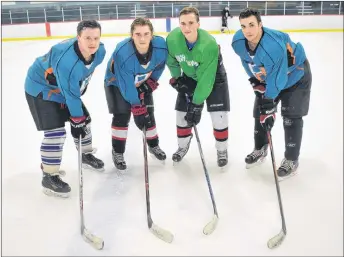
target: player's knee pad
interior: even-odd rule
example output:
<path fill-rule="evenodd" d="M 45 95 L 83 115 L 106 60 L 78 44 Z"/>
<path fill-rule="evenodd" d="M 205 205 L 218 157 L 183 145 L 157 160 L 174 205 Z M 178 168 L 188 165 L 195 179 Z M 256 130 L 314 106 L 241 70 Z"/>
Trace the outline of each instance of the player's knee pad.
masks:
<path fill-rule="evenodd" d="M 216 112 L 211 112 L 210 114 L 212 121 L 213 127 L 213 131 L 216 142 L 215 145 L 216 149 L 220 151 L 224 151 L 227 147 L 228 133 L 228 112 L 222 111 L 218 111 Z"/>
<path fill-rule="evenodd" d="M 66 129 L 63 127 L 60 128 L 49 130 L 44 131 L 44 136 L 43 143 L 50 144 L 59 145 L 63 145 L 65 141 L 66 137 Z"/>
<path fill-rule="evenodd" d="M 292 118 L 284 116 L 283 119 L 283 125 L 285 129 L 291 129 L 302 128 L 303 126 L 303 121 L 302 117 Z"/>
<path fill-rule="evenodd" d="M 112 126 L 119 127 L 128 127 L 129 121 L 131 115 L 129 111 L 128 113 L 114 114 L 112 120 Z"/>
<path fill-rule="evenodd" d="M 226 128 L 228 128 L 228 112 L 224 111 L 218 111 L 216 112 L 210 112 L 210 115 L 212 120 L 213 128 L 215 129 L 222 130 Z"/>

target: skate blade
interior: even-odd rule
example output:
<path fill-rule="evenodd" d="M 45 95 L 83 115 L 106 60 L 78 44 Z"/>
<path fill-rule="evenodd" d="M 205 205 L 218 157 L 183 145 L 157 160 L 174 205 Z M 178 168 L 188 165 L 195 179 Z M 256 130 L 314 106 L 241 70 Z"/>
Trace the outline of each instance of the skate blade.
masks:
<path fill-rule="evenodd" d="M 42 189 L 43 193 L 47 195 L 48 196 L 50 196 L 62 198 L 69 198 L 70 196 L 70 192 L 66 193 L 64 193 L 56 192 L 50 189 L 42 187 L 44 188 Z"/>
<path fill-rule="evenodd" d="M 222 172 L 226 171 L 229 165 L 228 166 L 228 162 L 226 165 L 222 166 L 223 167 L 218 166 L 220 171 Z"/>
<path fill-rule="evenodd" d="M 256 162 L 251 164 L 246 164 L 246 169 L 250 169 L 260 165 L 265 162 L 266 157 L 260 159 Z"/>
<path fill-rule="evenodd" d="M 105 171 L 104 166 L 103 168 L 99 168 L 99 169 L 93 167 L 87 164 L 84 164 L 83 162 L 82 167 L 84 169 L 88 169 L 86 170 L 101 172 Z"/>
<path fill-rule="evenodd" d="M 124 173 L 128 172 L 129 168 L 128 167 L 124 169 L 120 169 L 115 166 L 116 171 L 120 173 Z"/>
<path fill-rule="evenodd" d="M 284 176 L 282 177 L 278 176 L 278 181 L 281 182 L 286 180 L 298 174 L 297 170 L 294 171 L 289 174 L 290 175 Z"/>
<path fill-rule="evenodd" d="M 177 166 L 180 165 L 180 164 L 182 161 L 183 160 L 177 161 L 172 160 L 173 162 L 173 166 Z"/>
<path fill-rule="evenodd" d="M 151 157 L 156 160 L 160 162 L 161 164 L 165 165 L 165 163 L 166 159 L 162 160 L 158 159 L 154 154 L 150 153 Z"/>

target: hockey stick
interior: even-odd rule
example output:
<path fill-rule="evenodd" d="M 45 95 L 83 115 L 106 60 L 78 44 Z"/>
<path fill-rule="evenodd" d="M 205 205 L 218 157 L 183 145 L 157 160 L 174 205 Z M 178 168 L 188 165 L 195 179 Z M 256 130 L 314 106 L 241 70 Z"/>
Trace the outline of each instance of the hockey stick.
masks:
<path fill-rule="evenodd" d="M 202 149 L 201 144 L 198 133 L 196 125 L 193 126 L 197 141 L 200 155 L 202 162 L 205 175 L 209 191 L 211 198 L 212 203 L 214 212 L 214 215 L 211 221 L 204 227 L 203 232 L 205 235 L 209 235 L 215 230 L 219 219 L 216 205 L 209 176 L 206 166 L 204 157 Z"/>
<path fill-rule="evenodd" d="M 143 135 L 143 142 L 144 162 L 145 182 L 146 203 L 147 217 L 148 227 L 149 229 L 155 236 L 164 241 L 170 243 L 172 242 L 174 237 L 172 233 L 164 229 L 163 229 L 155 224 L 154 223 L 151 216 L 150 205 L 149 181 L 148 167 L 147 146 L 146 128 L 145 127 L 142 129 Z M 141 103 L 143 106 L 143 99 L 141 99 Z"/>
<path fill-rule="evenodd" d="M 278 197 L 279 206 L 282 223 L 282 228 L 280 232 L 269 240 L 267 244 L 268 248 L 272 249 L 277 247 L 282 244 L 282 243 L 285 238 L 287 233 L 286 226 L 283 209 L 279 184 L 274 154 L 273 146 L 272 142 L 271 133 L 268 131 L 267 133 L 268 141 L 270 148 L 272 163 L 274 174 L 275 183 Z"/>
<path fill-rule="evenodd" d="M 79 192 L 80 212 L 80 224 L 81 234 L 85 241 L 89 243 L 95 248 L 99 250 L 103 249 L 104 245 L 104 240 L 99 237 L 98 237 L 93 234 L 87 229 L 86 229 L 84 221 L 83 204 L 83 181 L 82 160 L 82 152 L 81 141 L 82 139 L 80 134 L 78 145 L 78 161 L 79 181 Z"/>
<path fill-rule="evenodd" d="M 211 221 L 204 227 L 203 232 L 206 235 L 210 235 L 216 228 L 219 219 L 216 205 L 215 200 L 213 193 L 212 188 L 210 181 L 209 174 L 206 167 L 205 160 L 202 149 L 201 144 L 199 137 L 198 131 L 196 125 L 193 125 L 194 131 L 196 136 L 196 140 L 198 144 L 199 151 L 202 162 L 203 167 L 207 183 L 213 207 L 214 213 L 214 215 Z M 185 95 L 187 103 L 191 102 L 187 94 L 186 93 Z"/>

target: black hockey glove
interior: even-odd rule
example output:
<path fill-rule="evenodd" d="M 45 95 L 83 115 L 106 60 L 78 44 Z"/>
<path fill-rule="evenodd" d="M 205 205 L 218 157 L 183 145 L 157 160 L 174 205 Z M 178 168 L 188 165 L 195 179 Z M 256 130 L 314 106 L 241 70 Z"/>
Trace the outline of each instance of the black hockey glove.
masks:
<path fill-rule="evenodd" d="M 196 87 L 197 83 L 196 81 L 190 78 L 187 78 L 183 76 L 181 77 L 176 78 L 178 79 L 172 78 L 171 78 L 169 82 L 171 86 L 175 89 L 180 93 L 184 94 L 188 94 L 189 96 L 193 95 L 194 91 Z"/>
<path fill-rule="evenodd" d="M 156 81 L 150 78 L 149 78 L 138 87 L 137 86 L 137 90 L 139 94 L 139 98 L 141 99 L 143 98 L 142 94 L 150 94 L 155 90 L 156 90 L 159 85 Z"/>
<path fill-rule="evenodd" d="M 249 80 L 254 92 L 259 99 L 261 99 L 264 95 L 266 88 L 266 84 L 261 82 L 256 78 L 255 77 L 251 77 Z"/>
<path fill-rule="evenodd" d="M 152 123 L 149 114 L 145 105 L 132 105 L 131 110 L 134 116 L 134 121 L 137 127 L 141 130 L 142 130 L 145 126 L 146 130 L 152 126 Z"/>
<path fill-rule="evenodd" d="M 185 119 L 187 122 L 188 126 L 191 126 L 196 125 L 200 122 L 201 118 L 201 114 L 203 109 L 204 104 L 198 105 L 191 102 L 189 102 L 187 108 L 187 115 L 186 113 Z"/>
<path fill-rule="evenodd" d="M 71 133 L 74 139 L 75 138 L 79 138 L 81 134 L 82 139 L 83 138 L 85 137 L 87 133 L 86 128 L 86 116 L 83 116 L 79 117 L 70 117 Z"/>
<path fill-rule="evenodd" d="M 276 105 L 273 99 L 269 99 L 263 98 L 260 103 L 260 122 L 263 127 L 265 130 L 266 131 L 270 131 L 272 128 L 274 124 L 275 118 L 276 109 Z"/>

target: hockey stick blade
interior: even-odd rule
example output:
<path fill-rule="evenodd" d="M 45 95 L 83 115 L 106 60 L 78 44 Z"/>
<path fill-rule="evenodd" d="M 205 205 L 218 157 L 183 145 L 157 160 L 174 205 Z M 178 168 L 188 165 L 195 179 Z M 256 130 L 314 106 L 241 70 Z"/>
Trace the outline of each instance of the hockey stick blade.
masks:
<path fill-rule="evenodd" d="M 166 230 L 161 228 L 153 223 L 150 229 L 150 230 L 155 236 L 164 241 L 168 243 L 171 243 L 173 241 L 174 237 L 172 233 Z"/>
<path fill-rule="evenodd" d="M 214 215 L 211 221 L 204 227 L 203 232 L 206 235 L 210 235 L 216 228 L 218 221 L 218 216 L 216 215 Z"/>
<path fill-rule="evenodd" d="M 92 245 L 95 249 L 99 250 L 103 249 L 104 245 L 104 240 L 99 237 L 96 236 L 89 231 L 85 228 L 84 228 L 83 232 L 83 236 L 84 240 Z"/>
<path fill-rule="evenodd" d="M 283 230 L 283 229 L 279 232 L 280 233 L 276 235 L 270 239 L 269 240 L 267 244 L 268 246 L 268 248 L 273 249 L 279 246 L 280 245 L 281 245 L 284 240 L 286 236 L 286 235 Z"/>

